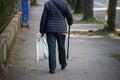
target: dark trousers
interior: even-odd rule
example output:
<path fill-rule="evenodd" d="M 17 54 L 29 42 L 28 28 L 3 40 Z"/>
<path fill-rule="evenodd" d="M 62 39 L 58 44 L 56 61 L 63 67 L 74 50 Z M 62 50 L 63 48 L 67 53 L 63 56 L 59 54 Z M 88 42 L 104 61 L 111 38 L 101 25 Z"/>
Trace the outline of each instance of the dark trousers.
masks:
<path fill-rule="evenodd" d="M 65 38 L 66 36 L 62 34 L 52 33 L 47 33 L 46 36 L 47 36 L 47 40 L 49 51 L 49 69 L 56 69 L 56 42 L 57 40 L 58 47 L 59 57 L 59 61 L 60 65 L 62 65 L 66 64 L 66 57 L 65 44 Z"/>

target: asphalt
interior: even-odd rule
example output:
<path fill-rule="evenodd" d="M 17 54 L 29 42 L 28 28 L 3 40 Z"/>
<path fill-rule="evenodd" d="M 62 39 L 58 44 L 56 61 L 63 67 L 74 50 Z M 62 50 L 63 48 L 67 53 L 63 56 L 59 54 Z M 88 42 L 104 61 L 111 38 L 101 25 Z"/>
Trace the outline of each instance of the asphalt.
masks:
<path fill-rule="evenodd" d="M 37 6 L 31 6 L 30 9 L 30 29 L 26 30 L 21 30 L 21 32 L 19 32 L 14 49 L 13 49 L 11 58 L 10 63 L 8 69 L 8 71 L 6 75 L 6 79 L 4 80 L 120 80 L 120 63 L 115 57 L 111 56 L 115 54 L 120 54 L 120 39 L 111 39 L 100 36 L 77 35 L 71 34 L 70 41 L 70 48 L 69 59 L 67 59 L 68 66 L 67 67 L 65 70 L 61 70 L 60 67 L 59 63 L 57 61 L 57 66 L 56 73 L 54 74 L 49 74 L 48 60 L 46 60 L 38 62 L 35 61 L 35 39 L 37 38 L 36 35 L 39 31 L 39 26 L 40 20 L 42 13 L 43 7 L 45 0 L 37 0 L 39 5 Z M 96 30 L 103 27 L 100 26 L 102 25 L 94 24 L 73 24 L 71 27 L 71 31 L 81 30 L 83 31 Z M 67 38 L 66 40 L 66 46 L 67 44 Z"/>

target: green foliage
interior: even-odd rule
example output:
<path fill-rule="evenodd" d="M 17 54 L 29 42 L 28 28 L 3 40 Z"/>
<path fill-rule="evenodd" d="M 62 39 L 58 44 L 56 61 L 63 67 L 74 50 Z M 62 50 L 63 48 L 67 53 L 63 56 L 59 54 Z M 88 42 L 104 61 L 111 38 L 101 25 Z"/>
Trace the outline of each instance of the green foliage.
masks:
<path fill-rule="evenodd" d="M 77 13 L 73 14 L 74 21 L 77 23 L 81 23 L 90 24 L 99 24 L 103 25 L 104 23 L 104 22 L 98 19 L 93 18 L 89 18 L 85 20 L 83 18 L 82 20 L 83 14 L 75 14 Z"/>
<path fill-rule="evenodd" d="M 92 24 L 90 23 L 95 24 L 103 24 L 103 21 L 96 19 L 93 17 L 92 18 L 88 18 L 84 19 L 84 18 L 81 20 L 83 23 Z"/>
<path fill-rule="evenodd" d="M 113 32 L 109 32 L 104 29 L 101 29 L 95 32 L 97 35 L 101 35 L 109 38 L 120 38 L 120 32 L 115 32 L 117 31 Z"/>
<path fill-rule="evenodd" d="M 33 5 L 37 5 L 37 1 L 35 0 L 30 0 L 30 4 Z"/>
<path fill-rule="evenodd" d="M 0 0 L 0 28 L 4 25 L 2 24 L 6 24 L 5 23 L 12 14 L 14 10 L 14 5 L 16 0 Z"/>
<path fill-rule="evenodd" d="M 84 22 L 89 23 L 101 24 L 105 24 L 104 23 L 103 21 L 92 18 L 93 19 L 89 19 Z"/>
<path fill-rule="evenodd" d="M 82 13 L 74 13 L 73 16 L 80 17 L 84 16 L 83 15 Z"/>

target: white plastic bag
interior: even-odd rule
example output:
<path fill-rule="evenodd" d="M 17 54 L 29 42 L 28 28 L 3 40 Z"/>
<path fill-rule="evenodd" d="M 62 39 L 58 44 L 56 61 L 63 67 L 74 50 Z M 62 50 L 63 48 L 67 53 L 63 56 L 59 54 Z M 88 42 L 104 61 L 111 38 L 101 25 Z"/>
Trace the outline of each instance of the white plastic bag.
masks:
<path fill-rule="evenodd" d="M 49 53 L 48 52 L 48 46 L 46 41 L 44 37 L 41 37 L 39 33 L 37 35 L 38 40 L 37 38 L 36 43 L 36 61 L 41 61 L 47 59 L 48 59 L 49 54 L 48 56 Z"/>

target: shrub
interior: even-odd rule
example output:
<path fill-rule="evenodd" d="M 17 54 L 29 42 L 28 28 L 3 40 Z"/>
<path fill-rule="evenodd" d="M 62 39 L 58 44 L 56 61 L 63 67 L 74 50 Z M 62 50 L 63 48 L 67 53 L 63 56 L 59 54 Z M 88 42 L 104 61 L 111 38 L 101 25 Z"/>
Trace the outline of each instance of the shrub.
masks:
<path fill-rule="evenodd" d="M 15 6 L 15 2 L 18 0 L 0 0 L 0 29 L 2 27 L 12 14 L 14 12 Z"/>

